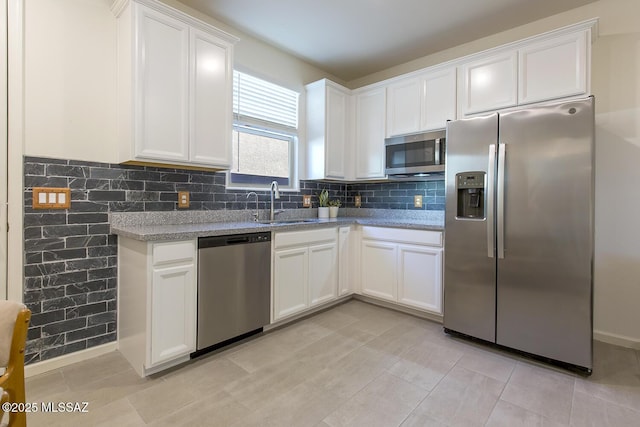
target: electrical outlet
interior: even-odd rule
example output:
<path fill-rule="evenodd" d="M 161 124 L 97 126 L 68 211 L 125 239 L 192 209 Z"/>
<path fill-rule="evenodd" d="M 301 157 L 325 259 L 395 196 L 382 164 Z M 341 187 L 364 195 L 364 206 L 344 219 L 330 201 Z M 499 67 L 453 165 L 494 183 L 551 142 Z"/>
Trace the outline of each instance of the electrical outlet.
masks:
<path fill-rule="evenodd" d="M 422 208 L 423 206 L 423 196 L 421 195 L 414 195 L 414 207 L 418 208 Z"/>
<path fill-rule="evenodd" d="M 303 195 L 303 207 L 307 208 L 311 207 L 311 195 Z"/>
<path fill-rule="evenodd" d="M 182 191 L 178 192 L 178 207 L 181 208 L 188 208 L 190 204 L 190 193 L 187 191 Z"/>
<path fill-rule="evenodd" d="M 355 207 L 361 207 L 362 203 L 361 197 L 362 196 L 358 195 L 356 196 L 355 197 L 355 202 L 354 200 Z"/>

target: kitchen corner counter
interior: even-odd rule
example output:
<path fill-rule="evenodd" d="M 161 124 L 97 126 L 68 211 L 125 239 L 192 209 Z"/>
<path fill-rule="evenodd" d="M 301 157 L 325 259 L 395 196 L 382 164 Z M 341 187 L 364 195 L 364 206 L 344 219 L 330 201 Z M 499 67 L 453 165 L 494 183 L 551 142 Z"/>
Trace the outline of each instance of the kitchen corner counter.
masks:
<path fill-rule="evenodd" d="M 367 226 L 387 227 L 439 231 L 443 231 L 444 227 L 440 215 L 397 212 L 390 210 L 356 209 L 343 209 L 347 215 L 329 219 L 320 219 L 310 216 L 310 208 L 296 211 L 289 211 L 280 219 L 284 222 L 267 224 L 251 221 L 249 211 L 229 212 L 180 212 L 150 213 L 144 212 L 111 214 L 111 233 L 120 236 L 143 241 L 182 240 L 203 237 L 258 232 L 307 230 L 308 229 L 355 224 Z M 292 222 L 302 218 L 306 222 Z"/>

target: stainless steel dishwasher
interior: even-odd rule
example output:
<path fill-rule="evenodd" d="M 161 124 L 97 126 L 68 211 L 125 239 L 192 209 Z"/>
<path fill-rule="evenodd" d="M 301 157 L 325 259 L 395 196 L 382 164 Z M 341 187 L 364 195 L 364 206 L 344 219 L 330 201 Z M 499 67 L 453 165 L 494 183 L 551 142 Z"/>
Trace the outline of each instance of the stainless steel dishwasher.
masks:
<path fill-rule="evenodd" d="M 198 238 L 198 303 L 197 350 L 192 356 L 196 356 L 257 332 L 270 322 L 271 235 L 269 232 Z"/>

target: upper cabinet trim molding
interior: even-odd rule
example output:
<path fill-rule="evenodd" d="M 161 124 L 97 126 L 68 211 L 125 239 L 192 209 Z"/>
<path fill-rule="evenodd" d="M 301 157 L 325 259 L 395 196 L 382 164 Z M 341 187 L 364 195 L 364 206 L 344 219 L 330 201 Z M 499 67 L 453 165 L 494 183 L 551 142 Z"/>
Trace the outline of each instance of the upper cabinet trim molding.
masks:
<path fill-rule="evenodd" d="M 176 18 L 186 23 L 192 27 L 196 28 L 214 35 L 232 44 L 237 43 L 240 39 L 233 35 L 219 29 L 212 25 L 191 16 L 170 6 L 167 5 L 156 0 L 113 0 L 111 6 L 112 13 L 118 18 L 130 2 L 144 5 L 157 11 Z"/>

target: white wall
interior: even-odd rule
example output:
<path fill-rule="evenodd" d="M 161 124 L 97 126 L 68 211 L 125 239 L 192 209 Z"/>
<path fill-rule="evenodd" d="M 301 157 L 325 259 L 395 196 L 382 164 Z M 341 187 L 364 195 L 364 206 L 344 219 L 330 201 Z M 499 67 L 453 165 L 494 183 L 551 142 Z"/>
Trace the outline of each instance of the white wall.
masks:
<path fill-rule="evenodd" d="M 640 191 L 637 186 L 640 159 L 640 0 L 601 0 L 591 4 L 529 24 L 403 64 L 348 83 L 350 87 L 355 88 L 469 54 L 599 16 L 599 37 L 592 46 L 592 91 L 596 98 L 596 177 L 594 326 L 596 338 L 640 349 L 640 228 L 637 217 L 640 210 Z"/>
<path fill-rule="evenodd" d="M 40 156 L 109 162 L 115 162 L 116 114 L 116 83 L 115 66 L 116 54 L 115 19 L 105 0 L 26 0 L 24 4 L 25 23 L 24 46 L 25 115 L 24 154 L 31 156 Z"/>

